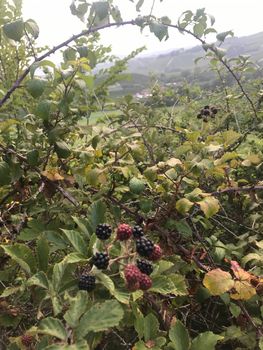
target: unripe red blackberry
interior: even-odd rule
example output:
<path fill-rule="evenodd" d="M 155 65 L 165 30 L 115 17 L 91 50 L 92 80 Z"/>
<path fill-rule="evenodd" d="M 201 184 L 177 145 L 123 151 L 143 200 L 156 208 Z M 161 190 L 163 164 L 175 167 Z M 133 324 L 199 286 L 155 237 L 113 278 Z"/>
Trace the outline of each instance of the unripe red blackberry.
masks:
<path fill-rule="evenodd" d="M 141 238 L 136 240 L 136 250 L 139 255 L 145 257 L 149 257 L 153 251 L 154 247 L 154 245 L 152 241 L 143 237 Z"/>
<path fill-rule="evenodd" d="M 98 269 L 102 270 L 103 269 L 107 269 L 107 268 L 109 264 L 109 257 L 107 253 L 100 253 L 98 252 L 93 256 L 91 261 L 93 265 L 95 265 Z"/>
<path fill-rule="evenodd" d="M 137 266 L 142 273 L 149 275 L 153 272 L 153 265 L 149 262 L 145 260 L 139 259 L 137 259 Z"/>
<path fill-rule="evenodd" d="M 155 244 L 152 252 L 149 257 L 149 260 L 154 261 L 155 261 L 159 260 L 162 256 L 162 250 L 159 245 Z"/>
<path fill-rule="evenodd" d="M 117 240 L 123 241 L 127 240 L 131 237 L 132 233 L 132 228 L 127 224 L 120 224 L 117 229 Z"/>
<path fill-rule="evenodd" d="M 152 285 L 152 281 L 150 277 L 149 276 L 145 274 L 141 274 L 140 277 L 139 281 L 140 285 L 140 289 L 143 290 L 148 290 Z"/>
<path fill-rule="evenodd" d="M 138 267 L 132 264 L 127 264 L 124 270 L 125 281 L 126 279 L 127 284 L 131 285 L 136 284 L 139 280 L 141 273 Z"/>
<path fill-rule="evenodd" d="M 78 285 L 80 290 L 85 290 L 89 292 L 95 289 L 96 284 L 96 280 L 95 276 L 89 275 L 81 275 L 79 279 L 79 283 Z"/>
<path fill-rule="evenodd" d="M 96 236 L 101 240 L 106 240 L 110 238 L 112 231 L 112 230 L 111 226 L 105 223 L 103 224 L 101 224 L 97 225 L 96 230 Z"/>
<path fill-rule="evenodd" d="M 140 237 L 144 236 L 144 232 L 142 227 L 138 225 L 137 225 L 133 227 L 132 231 L 133 237 L 137 239 L 138 238 L 142 238 Z"/>
<path fill-rule="evenodd" d="M 139 289 L 140 288 L 140 284 L 139 281 L 135 281 L 137 282 L 129 282 L 131 283 L 126 282 L 126 288 L 131 292 L 133 292 Z"/>
<path fill-rule="evenodd" d="M 24 335 L 23 334 L 21 338 L 21 342 L 25 347 L 29 347 L 32 344 L 33 340 L 33 336 L 25 334 Z"/>

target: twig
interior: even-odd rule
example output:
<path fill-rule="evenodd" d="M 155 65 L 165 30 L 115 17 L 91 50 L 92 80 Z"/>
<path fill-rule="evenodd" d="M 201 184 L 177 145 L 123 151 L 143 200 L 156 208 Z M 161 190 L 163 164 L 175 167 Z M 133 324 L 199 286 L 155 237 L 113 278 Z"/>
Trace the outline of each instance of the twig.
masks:
<path fill-rule="evenodd" d="M 71 37 L 57 46 L 55 46 L 44 54 L 34 60 L 34 62 L 26 68 L 19 78 L 15 81 L 11 88 L 9 89 L 5 95 L 0 101 L 0 107 L 1 107 L 5 104 L 12 94 L 20 85 L 29 73 L 33 65 L 43 60 L 49 56 L 65 46 L 66 46 L 73 41 L 76 40 L 81 37 L 101 30 L 115 26 L 131 25 L 135 25 L 135 21 L 131 20 L 132 21 L 127 21 L 116 23 L 109 23 L 99 27 L 91 28 Z"/>

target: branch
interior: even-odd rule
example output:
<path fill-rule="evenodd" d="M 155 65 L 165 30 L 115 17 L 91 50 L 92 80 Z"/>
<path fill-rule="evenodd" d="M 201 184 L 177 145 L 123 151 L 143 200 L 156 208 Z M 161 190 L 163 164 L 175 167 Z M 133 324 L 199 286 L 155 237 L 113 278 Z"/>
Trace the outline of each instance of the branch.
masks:
<path fill-rule="evenodd" d="M 254 185 L 256 186 L 242 187 L 236 187 L 228 188 L 221 190 L 213 192 L 210 194 L 216 196 L 216 195 L 220 195 L 225 193 L 238 192 L 246 192 L 255 191 L 259 191 L 263 190 L 263 186 L 259 185 Z"/>
<path fill-rule="evenodd" d="M 243 94 L 246 98 L 250 105 L 254 115 L 257 120 L 258 118 L 257 111 L 252 100 L 251 99 L 244 89 L 242 84 L 241 83 L 239 78 L 228 64 L 223 58 L 219 56 L 216 48 L 210 45 L 209 49 L 214 53 L 221 63 L 233 77 L 234 78 Z M 169 24 L 164 24 L 168 27 L 174 28 L 182 32 L 186 33 L 190 35 L 200 42 L 203 45 L 207 45 L 207 42 L 189 30 L 188 30 L 177 25 Z"/>
<path fill-rule="evenodd" d="M 104 29 L 116 26 L 130 25 L 134 25 L 136 21 L 130 20 L 132 21 L 128 21 L 116 23 L 111 23 L 98 27 L 93 28 L 83 31 L 80 33 L 76 35 L 74 35 L 65 41 L 49 50 L 44 54 L 34 60 L 32 64 L 27 67 L 20 77 L 16 80 L 12 86 L 7 92 L 4 97 L 0 100 L 0 107 L 1 107 L 5 104 L 12 94 L 21 84 L 21 83 L 29 73 L 31 69 L 31 68 L 34 64 L 43 60 L 49 56 L 65 46 L 66 46 L 73 41 L 81 37 L 101 30 Z"/>

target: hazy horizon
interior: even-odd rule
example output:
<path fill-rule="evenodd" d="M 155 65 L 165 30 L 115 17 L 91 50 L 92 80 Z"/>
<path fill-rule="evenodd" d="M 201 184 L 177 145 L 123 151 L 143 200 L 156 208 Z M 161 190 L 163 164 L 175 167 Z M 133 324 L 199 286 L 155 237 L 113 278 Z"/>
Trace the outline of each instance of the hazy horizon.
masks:
<path fill-rule="evenodd" d="M 256 0 L 242 0 L 238 2 L 229 0 L 192 0 L 188 0 L 178 3 L 174 0 L 165 0 L 161 3 L 157 2 L 153 13 L 158 16 L 168 15 L 175 24 L 182 11 L 189 10 L 195 11 L 198 8 L 205 7 L 207 12 L 213 15 L 216 19 L 215 28 L 219 31 L 233 30 L 236 37 L 245 36 L 257 33 L 263 31 L 261 24 L 261 17 L 263 8 L 263 4 Z M 32 18 L 36 20 L 40 27 L 40 35 L 38 41 L 41 45 L 55 45 L 65 40 L 70 36 L 79 32 L 86 26 L 80 21 L 76 17 L 71 15 L 69 7 L 71 0 L 44 0 L 24 0 L 23 13 L 25 19 Z M 133 50 L 144 45 L 148 47 L 144 54 L 151 54 L 174 50 L 181 48 L 187 48 L 192 47 L 198 44 L 195 39 L 182 35 L 175 31 L 170 31 L 170 37 L 166 42 L 161 42 L 147 31 L 141 35 L 139 28 L 130 26 L 120 28 L 108 29 L 101 32 L 101 42 L 106 45 L 111 45 L 115 55 L 127 55 Z M 135 4 L 127 0 L 115 0 L 114 3 L 118 5 L 121 10 L 124 19 L 133 19 L 139 14 L 134 10 Z M 148 14 L 153 0 L 145 0 L 145 5 L 142 9 L 141 14 Z"/>

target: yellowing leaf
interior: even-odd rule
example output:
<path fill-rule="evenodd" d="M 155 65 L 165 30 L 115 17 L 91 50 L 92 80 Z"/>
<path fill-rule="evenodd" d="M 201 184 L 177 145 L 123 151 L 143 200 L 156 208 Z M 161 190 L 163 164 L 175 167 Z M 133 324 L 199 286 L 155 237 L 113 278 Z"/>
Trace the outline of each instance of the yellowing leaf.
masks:
<path fill-rule="evenodd" d="M 173 167 L 177 165 L 182 165 L 182 163 L 179 159 L 175 158 L 172 158 L 166 161 L 166 163 L 167 165 Z"/>
<path fill-rule="evenodd" d="M 241 267 L 236 261 L 231 261 L 231 268 L 236 278 L 240 280 L 241 281 L 250 281 L 252 277 L 252 275 L 243 269 Z"/>
<path fill-rule="evenodd" d="M 204 213 L 207 218 L 211 217 L 219 211 L 219 202 L 215 197 L 209 196 L 211 197 L 206 197 L 201 201 L 197 203 L 199 204 L 201 209 Z"/>
<path fill-rule="evenodd" d="M 184 214 L 188 212 L 193 205 L 195 203 L 193 203 L 189 200 L 185 198 L 181 198 L 183 199 L 178 200 L 176 204 L 176 209 L 182 214 Z"/>
<path fill-rule="evenodd" d="M 235 281 L 234 287 L 235 291 L 235 292 L 230 294 L 231 298 L 237 300 L 247 300 L 249 299 L 256 294 L 256 289 L 251 285 L 249 281 L 245 281 L 245 280 L 243 281 Z"/>
<path fill-rule="evenodd" d="M 56 169 L 50 169 L 48 170 L 43 171 L 40 173 L 51 181 L 57 181 L 62 180 L 65 178 L 59 174 Z"/>
<path fill-rule="evenodd" d="M 218 268 L 212 270 L 207 273 L 206 273 L 205 277 L 203 281 L 204 286 L 209 290 L 212 295 L 220 295 L 230 290 L 234 286 L 234 282 L 230 273 L 224 271 Z"/>

